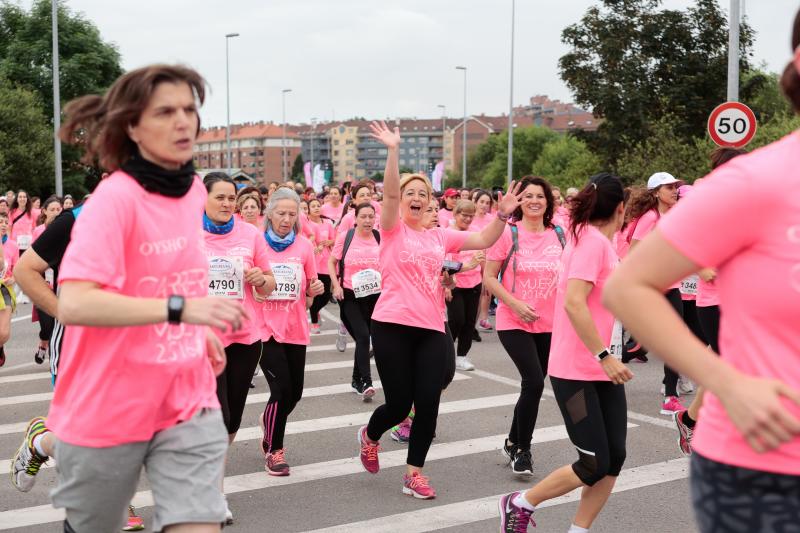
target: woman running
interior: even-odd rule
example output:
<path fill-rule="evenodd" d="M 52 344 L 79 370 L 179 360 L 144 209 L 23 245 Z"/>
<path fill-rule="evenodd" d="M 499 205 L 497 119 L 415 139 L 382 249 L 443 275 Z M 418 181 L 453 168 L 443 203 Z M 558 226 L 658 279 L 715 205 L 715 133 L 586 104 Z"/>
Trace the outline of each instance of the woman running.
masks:
<path fill-rule="evenodd" d="M 11 224 L 11 237 L 17 244 L 22 254 L 32 243 L 33 230 L 36 224 L 36 217 L 34 216 L 33 207 L 30 202 L 26 191 L 19 190 L 11 206 L 10 216 Z"/>
<path fill-rule="evenodd" d="M 49 343 L 53 332 L 54 324 L 54 317 L 53 317 L 37 307 L 34 307 L 39 324 L 39 344 L 34 359 L 37 364 L 42 364 L 49 353 Z M 53 196 L 46 200 L 42 207 L 41 213 L 37 222 L 39 223 L 33 230 L 33 238 L 32 242 L 35 242 L 44 231 L 62 211 L 62 205 L 60 201 L 57 197 Z M 54 287 L 53 270 L 51 269 L 45 273 L 45 278 L 51 289 Z"/>
<path fill-rule="evenodd" d="M 237 197 L 236 204 L 236 212 L 242 221 L 255 227 L 260 230 L 263 226 L 263 206 L 262 199 L 260 194 L 251 194 L 240 192 Z"/>
<path fill-rule="evenodd" d="M 800 335 L 796 334 L 800 309 L 800 205 L 795 194 L 774 195 L 775 190 L 797 190 L 800 185 L 800 132 L 796 131 L 774 143 L 722 165 L 711 173 L 623 263 L 607 286 L 606 302 L 645 345 L 707 390 L 692 443 L 691 493 L 698 525 L 702 533 L 765 531 L 787 533 L 796 530 L 800 521 Z M 720 307 L 719 358 L 693 336 L 659 295 L 665 288 L 706 266 L 716 267 Z M 784 70 L 781 84 L 795 111 L 800 113 L 800 10 L 794 18 L 792 41 L 794 60 Z"/>
<path fill-rule="evenodd" d="M 571 442 L 578 452 L 578 461 L 554 471 L 529 490 L 505 495 L 500 501 L 501 532 L 509 533 L 525 532 L 537 505 L 582 487 L 581 497 L 570 531 L 588 531 L 610 495 L 626 457 L 627 408 L 624 384 L 634 376 L 620 360 L 622 333 L 621 325 L 601 304 L 602 289 L 619 261 L 611 241 L 624 220 L 623 188 L 620 178 L 604 173 L 592 177 L 587 185 L 572 200 L 572 226 L 569 240 L 562 254 L 556 299 L 549 370 L 552 387 Z"/>
<path fill-rule="evenodd" d="M 439 225 L 443 228 L 450 228 L 453 217 L 453 210 L 459 197 L 459 193 L 457 189 L 449 188 L 442 194 L 442 200 L 438 214 Z"/>
<path fill-rule="evenodd" d="M 372 314 L 381 291 L 381 271 L 379 257 L 379 233 L 374 229 L 375 221 L 375 209 L 370 203 L 362 203 L 356 207 L 355 214 L 356 227 L 338 235 L 328 262 L 327 269 L 331 280 L 333 296 L 340 302 L 340 314 L 341 322 L 355 341 L 354 367 L 351 385 L 354 391 L 361 396 L 364 401 L 370 401 L 375 392 L 372 382 L 370 363 L 370 335 Z"/>
<path fill-rule="evenodd" d="M 364 203 L 371 203 L 376 212 L 376 229 L 379 225 L 378 214 L 379 210 L 373 205 L 370 184 L 366 181 L 362 181 L 352 187 L 351 196 L 352 200 L 348 204 L 343 207 L 341 219 L 336 228 L 337 235 L 347 231 L 355 226 L 355 215 L 353 211 L 355 207 Z"/>
<path fill-rule="evenodd" d="M 225 500 L 220 489 L 227 439 L 216 393 L 216 377 L 226 364 L 220 342 L 207 326 L 238 330 L 246 314 L 240 303 L 207 296 L 207 262 L 197 223 L 207 195 L 192 166 L 193 148 L 199 125 L 197 106 L 204 101 L 205 81 L 193 70 L 178 66 L 156 65 L 134 70 L 120 77 L 103 96 L 86 96 L 67 104 L 62 139 L 67 142 L 87 141 L 85 163 L 96 161 L 113 173 L 99 184 L 77 221 L 59 273 L 60 296 L 58 318 L 66 327 L 59 375 L 45 431 L 40 423 L 28 426 L 28 453 L 39 455 L 34 439 L 51 430 L 58 438 L 55 448 L 59 483 L 51 495 L 56 508 L 66 508 L 65 531 L 112 531 L 124 525 L 126 509 L 144 466 L 155 503 L 153 531 L 180 526 L 182 531 L 216 532 L 225 518 Z M 192 475 L 174 475 L 176 463 Z"/>
<path fill-rule="evenodd" d="M 324 289 L 322 293 L 316 296 L 309 310 L 311 321 L 311 333 L 320 334 L 320 312 L 331 299 L 331 278 L 328 274 L 328 260 L 334 243 L 335 231 L 332 221 L 321 214 L 321 202 L 316 198 L 308 201 L 309 210 L 308 225 L 314 237 L 314 253 L 318 278 L 323 284 Z"/>
<path fill-rule="evenodd" d="M 488 248 L 500 237 L 508 217 L 519 204 L 517 187 L 502 200 L 497 218 L 480 233 L 474 233 L 443 229 L 425 230 L 422 224 L 424 212 L 432 196 L 432 189 L 426 177 L 419 174 L 410 174 L 400 178 L 398 160 L 400 134 L 397 128 L 392 131 L 383 123 L 372 123 L 372 136 L 387 147 L 388 153 L 384 182 L 384 206 L 381 216 L 381 238 L 382 292 L 373 314 L 372 333 L 376 362 L 387 402 L 374 411 L 368 425 L 359 429 L 360 459 L 366 471 L 377 474 L 379 468 L 379 438 L 388 430 L 405 419 L 413 404 L 416 410 L 415 421 L 411 433 L 403 492 L 424 499 L 435 498 L 435 492 L 421 472 L 434 433 L 444 373 L 447 337 L 444 332 L 442 279 L 443 263 L 446 254 L 464 250 Z"/>
<path fill-rule="evenodd" d="M 504 348 L 519 371 L 521 379 L 521 392 L 515 407 L 509 435 L 502 446 L 514 474 L 533 476 L 533 465 L 531 443 L 547 373 L 552 333 L 558 267 L 565 239 L 564 230 L 551 224 L 555 206 L 549 183 L 540 177 L 525 177 L 520 181 L 523 194 L 522 204 L 513 215 L 514 221 L 488 253 L 484 279 L 485 286 L 499 301 L 496 317 L 498 336 Z"/>
<path fill-rule="evenodd" d="M 285 456 L 284 438 L 287 419 L 302 397 L 307 346 L 310 342 L 308 322 L 306 318 L 306 298 L 320 295 L 324 289 L 323 283 L 317 279 L 316 260 L 312 243 L 301 235 L 299 219 L 301 200 L 292 189 L 281 187 L 272 194 L 266 208 L 266 226 L 267 258 L 277 286 L 263 304 L 263 351 L 260 366 L 269 384 L 270 397 L 260 420 L 263 431 L 261 446 L 265 459 L 265 470 L 271 476 L 287 476 L 291 472 Z"/>
<path fill-rule="evenodd" d="M 342 217 L 342 195 L 341 191 L 338 187 L 332 186 L 324 198 L 324 204 L 321 210 L 322 215 L 333 221 L 336 225 Z"/>
<path fill-rule="evenodd" d="M 15 284 L 14 269 L 20 255 L 19 250 L 14 240 L 8 236 L 9 222 L 9 215 L 5 213 L 0 213 L 0 233 L 2 240 L 2 260 L 3 264 L 0 268 L 0 316 L 0 366 L 5 365 L 6 357 L 4 346 L 10 340 L 11 330 L 11 317 L 16 308 L 16 295 L 13 288 Z"/>

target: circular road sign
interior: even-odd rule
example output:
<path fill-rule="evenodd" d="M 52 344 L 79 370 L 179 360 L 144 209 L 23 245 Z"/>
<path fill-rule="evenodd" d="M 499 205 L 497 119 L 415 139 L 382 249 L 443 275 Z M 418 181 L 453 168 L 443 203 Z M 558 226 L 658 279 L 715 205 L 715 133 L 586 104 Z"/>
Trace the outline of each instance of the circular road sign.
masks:
<path fill-rule="evenodd" d="M 727 102 L 716 107 L 709 116 L 708 123 L 708 132 L 714 142 L 721 147 L 741 148 L 748 144 L 754 137 L 757 129 L 757 122 L 753 111 L 747 106 L 738 102 Z"/>

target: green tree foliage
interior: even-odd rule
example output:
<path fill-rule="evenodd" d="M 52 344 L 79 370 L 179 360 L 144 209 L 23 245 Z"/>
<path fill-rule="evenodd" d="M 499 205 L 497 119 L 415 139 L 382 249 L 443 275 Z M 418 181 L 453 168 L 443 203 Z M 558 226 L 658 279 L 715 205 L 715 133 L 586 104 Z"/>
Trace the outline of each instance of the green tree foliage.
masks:
<path fill-rule="evenodd" d="M 687 142 L 704 132 L 708 113 L 725 99 L 727 72 L 727 22 L 716 0 L 698 0 L 685 11 L 661 9 L 661 0 L 602 0 L 601 5 L 589 8 L 580 22 L 566 28 L 562 33 L 562 41 L 572 49 L 559 60 L 561 76 L 573 92 L 578 104 L 593 108 L 596 115 L 605 119 L 597 132 L 585 138 L 606 163 L 611 164 L 633 144 L 644 142 L 652 134 L 651 126 L 667 114 L 674 115 L 673 134 Z M 743 74 L 749 70 L 749 58 L 753 35 L 746 23 L 741 32 L 741 66 Z"/>
<path fill-rule="evenodd" d="M 748 105 L 754 112 L 760 124 L 765 124 L 774 118 L 792 114 L 792 108 L 781 91 L 778 74 L 769 72 L 764 67 L 746 72 L 741 80 L 740 94 L 742 102 Z"/>
<path fill-rule="evenodd" d="M 291 175 L 293 180 L 304 177 L 304 163 L 302 155 L 298 153 L 294 161 L 291 171 Z"/>
<path fill-rule="evenodd" d="M 0 78 L 0 186 L 3 190 L 24 188 L 31 194 L 41 195 L 53 189 L 53 142 L 52 132 L 42 111 L 36 94 L 28 90 L 12 86 L 9 82 Z"/>
<path fill-rule="evenodd" d="M 571 136 L 565 135 L 545 145 L 540 155 L 531 168 L 532 174 L 544 177 L 554 185 L 559 186 L 563 190 L 569 187 L 576 187 L 580 188 L 585 185 L 589 177 L 599 172 L 602 168 L 602 160 L 590 151 L 585 143 Z"/>
<path fill-rule="evenodd" d="M 800 129 L 800 117 L 788 113 L 777 116 L 765 124 L 759 125 L 755 136 L 753 140 L 745 149 L 753 150 L 774 142 L 791 133 Z"/>
<path fill-rule="evenodd" d="M 499 134 L 491 136 L 487 141 L 473 150 L 468 157 L 468 186 L 480 186 L 487 189 L 497 186 L 505 187 L 507 181 L 508 133 L 505 131 Z M 513 163 L 513 178 L 517 179 L 530 173 L 534 162 L 538 159 L 547 144 L 559 138 L 559 134 L 547 128 L 539 126 L 534 126 L 526 128 L 517 128 L 514 132 Z"/>

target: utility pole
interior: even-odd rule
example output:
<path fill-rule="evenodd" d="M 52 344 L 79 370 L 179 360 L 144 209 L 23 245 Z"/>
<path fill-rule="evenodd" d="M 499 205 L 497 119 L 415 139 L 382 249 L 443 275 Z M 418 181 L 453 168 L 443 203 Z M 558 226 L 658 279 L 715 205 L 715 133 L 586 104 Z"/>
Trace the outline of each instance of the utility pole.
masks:
<path fill-rule="evenodd" d="M 515 24 L 515 0 L 512 0 L 511 21 L 511 32 L 510 77 L 509 104 L 508 129 L 508 160 L 507 158 L 508 180 L 509 185 L 513 178 L 513 139 L 514 131 L 513 118 L 514 114 L 513 99 L 514 77 L 514 46 Z"/>
<path fill-rule="evenodd" d="M 463 70 L 464 74 L 464 109 L 463 114 L 462 137 L 462 188 L 466 188 L 467 178 L 467 145 L 466 141 L 467 137 L 467 67 L 457 65 L 456 70 Z"/>
<path fill-rule="evenodd" d="M 230 38 L 238 37 L 239 33 L 230 33 L 225 35 L 226 41 L 226 105 L 227 109 L 226 130 L 227 169 L 228 176 L 229 174 L 230 176 L 232 167 L 231 160 L 230 122 L 230 101 L 229 78 L 229 42 Z"/>
<path fill-rule="evenodd" d="M 55 188 L 57 196 L 62 197 L 63 193 L 62 160 L 61 145 L 59 131 L 61 126 L 60 83 L 59 60 L 58 29 L 58 4 L 57 0 L 52 0 L 52 58 L 53 80 L 53 105 L 54 127 L 54 148 L 55 170 Z"/>
<path fill-rule="evenodd" d="M 740 32 L 740 0 L 730 0 L 729 25 L 729 41 L 728 62 L 727 101 L 739 101 L 739 58 L 740 52 L 739 48 Z"/>

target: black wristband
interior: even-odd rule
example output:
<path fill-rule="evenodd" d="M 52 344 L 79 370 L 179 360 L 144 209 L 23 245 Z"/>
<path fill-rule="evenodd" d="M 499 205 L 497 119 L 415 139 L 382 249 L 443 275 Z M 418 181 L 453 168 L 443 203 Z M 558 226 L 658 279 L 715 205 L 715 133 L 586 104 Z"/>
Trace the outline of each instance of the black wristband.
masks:
<path fill-rule="evenodd" d="M 175 295 L 170 295 L 167 301 L 168 319 L 168 323 L 173 324 L 180 324 L 185 304 L 185 299 L 183 296 Z"/>
<path fill-rule="evenodd" d="M 599 353 L 595 355 L 595 359 L 599 362 L 601 362 L 607 357 L 610 355 L 609 350 L 605 349 Z"/>

